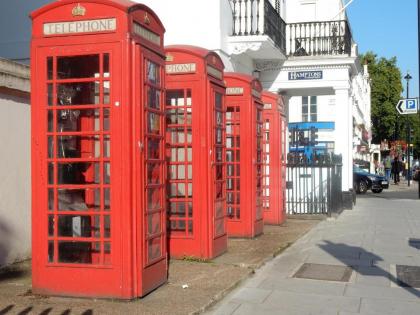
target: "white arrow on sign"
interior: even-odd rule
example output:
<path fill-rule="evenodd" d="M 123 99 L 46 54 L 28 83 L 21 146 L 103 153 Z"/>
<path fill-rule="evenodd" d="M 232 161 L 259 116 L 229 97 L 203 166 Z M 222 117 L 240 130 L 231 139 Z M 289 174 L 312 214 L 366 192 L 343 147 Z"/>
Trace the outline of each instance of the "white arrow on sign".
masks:
<path fill-rule="evenodd" d="M 418 99 L 401 99 L 396 106 L 397 111 L 402 115 L 415 114 L 418 112 Z"/>

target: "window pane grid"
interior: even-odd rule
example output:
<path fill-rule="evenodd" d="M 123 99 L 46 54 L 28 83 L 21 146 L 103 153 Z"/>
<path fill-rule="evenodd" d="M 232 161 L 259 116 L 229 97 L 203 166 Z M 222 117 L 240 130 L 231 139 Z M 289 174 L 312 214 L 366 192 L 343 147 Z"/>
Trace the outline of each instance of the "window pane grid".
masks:
<path fill-rule="evenodd" d="M 213 153 L 214 171 L 214 187 L 215 191 L 214 210 L 215 212 L 214 216 L 215 220 L 214 225 L 215 238 L 226 233 L 226 228 L 225 219 L 226 215 L 225 211 L 226 197 L 226 169 L 225 165 L 226 159 L 226 111 L 222 93 L 215 92 L 214 97 L 215 97 L 214 112 L 214 144 Z"/>
<path fill-rule="evenodd" d="M 263 190 L 262 205 L 264 210 L 267 211 L 270 209 L 270 152 L 270 119 L 265 119 L 263 126 L 263 144 L 262 142 L 263 148 L 263 173 L 262 192 Z"/>
<path fill-rule="evenodd" d="M 166 114 L 167 130 L 167 149 L 168 169 L 168 215 L 168 229 L 175 235 L 186 237 L 190 237 L 194 234 L 193 227 L 193 197 L 192 193 L 193 186 L 192 177 L 193 165 L 192 157 L 193 153 L 192 140 L 192 108 L 191 89 L 185 90 L 167 90 L 166 95 L 165 110 Z"/>
<path fill-rule="evenodd" d="M 227 212 L 228 220 L 236 221 L 241 219 L 240 206 L 240 129 L 240 106 L 228 106 L 226 114 L 226 164 L 227 168 L 226 183 L 226 194 Z"/>
<path fill-rule="evenodd" d="M 101 65 L 94 70 L 95 64 L 86 64 L 86 56 L 62 57 L 48 57 L 47 68 L 48 76 L 47 119 L 48 123 L 47 134 L 48 150 L 47 154 L 48 174 L 47 196 L 48 200 L 48 263 L 63 264 L 111 265 L 110 250 L 111 244 L 110 187 L 109 183 L 110 177 L 110 149 L 111 139 L 104 127 L 104 111 L 107 110 L 109 120 L 109 103 L 104 107 L 104 81 L 109 87 L 110 77 L 103 74 L 102 61 L 104 54 L 90 55 L 90 59 L 100 60 Z M 66 69 L 67 73 L 61 71 L 58 79 L 57 59 L 64 60 L 77 65 L 60 69 Z M 108 249 L 105 257 L 105 244 Z"/>
<path fill-rule="evenodd" d="M 256 220 L 259 220 L 263 218 L 263 210 L 262 206 L 263 204 L 263 193 L 262 189 L 263 187 L 263 129 L 262 110 L 262 106 L 258 105 L 256 109 L 256 152 L 257 156 L 256 165 Z"/>
<path fill-rule="evenodd" d="M 165 257 L 164 248 L 164 221 L 165 183 L 163 183 L 164 173 L 164 149 L 163 145 L 164 133 L 164 110 L 162 102 L 163 90 L 163 83 L 161 79 L 163 75 L 162 66 L 146 58 L 144 62 L 145 76 L 144 92 L 146 90 L 144 102 L 145 136 L 145 174 L 144 180 L 146 184 L 146 209 L 144 224 L 144 232 L 145 264 L 149 265 Z"/>

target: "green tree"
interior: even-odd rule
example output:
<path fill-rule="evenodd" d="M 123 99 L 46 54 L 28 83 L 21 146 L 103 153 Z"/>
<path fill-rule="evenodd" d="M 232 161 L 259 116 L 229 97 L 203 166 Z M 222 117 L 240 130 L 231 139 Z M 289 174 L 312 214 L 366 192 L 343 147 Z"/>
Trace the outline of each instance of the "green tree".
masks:
<path fill-rule="evenodd" d="M 399 102 L 403 88 L 401 81 L 402 77 L 401 72 L 397 65 L 397 61 L 396 57 L 388 59 L 384 58 L 379 58 L 372 52 L 368 52 L 361 56 L 362 63 L 368 65 L 369 72 L 371 80 L 371 110 L 372 132 L 372 143 L 378 143 L 386 139 L 390 140 L 399 139 L 403 136 L 401 122 L 401 120 L 394 106 Z"/>

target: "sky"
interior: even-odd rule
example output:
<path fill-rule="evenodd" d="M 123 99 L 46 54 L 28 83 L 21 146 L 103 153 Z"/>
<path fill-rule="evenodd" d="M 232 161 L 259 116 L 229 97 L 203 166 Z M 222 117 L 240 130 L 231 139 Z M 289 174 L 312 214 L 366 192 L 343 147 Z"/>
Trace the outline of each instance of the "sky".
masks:
<path fill-rule="evenodd" d="M 390 58 L 394 56 L 397 57 L 398 65 L 404 77 L 408 70 L 413 78 L 410 82 L 409 93 L 411 97 L 419 97 L 419 90 L 418 49 L 417 0 L 354 0 L 347 9 L 348 17 L 350 21 L 354 39 L 358 45 L 359 53 L 364 53 L 368 51 L 372 51 L 380 57 Z M 404 89 L 407 81 L 403 80 Z M 405 98 L 406 91 L 402 92 Z"/>

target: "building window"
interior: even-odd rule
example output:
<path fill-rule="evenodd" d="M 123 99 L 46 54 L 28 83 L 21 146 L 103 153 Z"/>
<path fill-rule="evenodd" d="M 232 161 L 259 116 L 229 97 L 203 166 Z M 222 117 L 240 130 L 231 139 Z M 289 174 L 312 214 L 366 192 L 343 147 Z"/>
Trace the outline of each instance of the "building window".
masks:
<path fill-rule="evenodd" d="M 302 121 L 305 122 L 316 122 L 317 120 L 317 96 L 303 96 L 302 99 Z"/>

